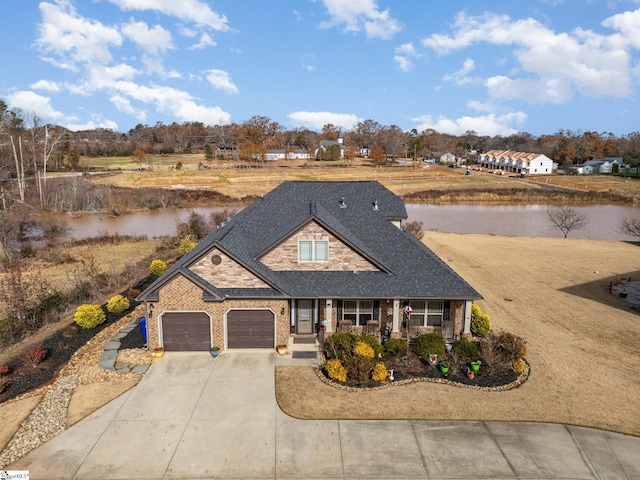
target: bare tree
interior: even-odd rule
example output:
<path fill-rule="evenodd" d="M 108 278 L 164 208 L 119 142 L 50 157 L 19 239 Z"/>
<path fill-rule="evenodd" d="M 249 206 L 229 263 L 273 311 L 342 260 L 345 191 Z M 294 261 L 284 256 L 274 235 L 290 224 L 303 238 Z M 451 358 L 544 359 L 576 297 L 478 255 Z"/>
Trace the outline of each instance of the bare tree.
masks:
<path fill-rule="evenodd" d="M 584 215 L 572 207 L 564 206 L 554 210 L 547 210 L 547 216 L 550 222 L 557 228 L 562 230 L 565 239 L 571 231 L 581 229 L 588 225 L 588 221 Z"/>
<path fill-rule="evenodd" d="M 640 242 L 640 216 L 635 218 L 627 218 L 623 219 L 620 225 L 620 230 L 624 233 L 631 236 L 637 237 L 637 241 Z"/>
<path fill-rule="evenodd" d="M 413 221 L 405 224 L 405 228 L 407 232 L 408 232 L 415 236 L 418 240 L 422 240 L 424 236 L 423 226 L 423 222 L 417 221 Z"/>

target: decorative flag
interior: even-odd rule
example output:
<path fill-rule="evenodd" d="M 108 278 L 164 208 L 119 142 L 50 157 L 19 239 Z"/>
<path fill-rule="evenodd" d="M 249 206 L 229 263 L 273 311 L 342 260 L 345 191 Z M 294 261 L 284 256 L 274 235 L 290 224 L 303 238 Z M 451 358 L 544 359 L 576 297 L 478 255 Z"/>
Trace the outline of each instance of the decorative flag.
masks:
<path fill-rule="evenodd" d="M 412 309 L 410 305 L 406 305 L 404 308 L 404 312 L 409 316 L 411 315 L 412 311 Z"/>

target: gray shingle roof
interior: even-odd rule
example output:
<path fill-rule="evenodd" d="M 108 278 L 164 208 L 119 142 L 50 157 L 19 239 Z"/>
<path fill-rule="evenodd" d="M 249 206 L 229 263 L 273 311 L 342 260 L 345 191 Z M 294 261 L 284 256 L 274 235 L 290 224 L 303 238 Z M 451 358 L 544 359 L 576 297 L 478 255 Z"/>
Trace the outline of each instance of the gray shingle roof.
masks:
<path fill-rule="evenodd" d="M 210 286 L 210 294 L 239 298 L 255 298 L 279 296 L 295 298 L 326 298 L 473 299 L 483 298 L 474 289 L 414 236 L 392 224 L 390 220 L 407 219 L 405 206 L 401 199 L 376 181 L 356 181 L 351 182 L 285 182 L 237 214 L 223 227 L 213 232 L 182 258 L 156 282 L 143 292 L 139 298 L 148 298 L 162 279 L 186 268 L 215 245 L 264 280 L 272 289 L 251 290 L 242 288 L 225 290 Z M 256 259 L 310 220 L 316 221 L 380 269 L 376 272 L 324 271 L 273 271 Z M 341 207 L 342 199 L 347 208 Z M 373 209 L 376 202 L 379 209 Z"/>

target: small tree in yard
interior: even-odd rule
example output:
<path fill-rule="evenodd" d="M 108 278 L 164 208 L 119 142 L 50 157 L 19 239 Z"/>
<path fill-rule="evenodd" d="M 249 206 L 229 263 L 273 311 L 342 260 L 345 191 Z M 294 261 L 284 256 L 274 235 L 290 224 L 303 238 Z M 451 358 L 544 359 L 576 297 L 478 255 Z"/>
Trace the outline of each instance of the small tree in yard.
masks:
<path fill-rule="evenodd" d="M 627 218 L 622 221 L 620 227 L 621 232 L 625 233 L 625 234 L 636 237 L 638 242 L 640 243 L 640 216 L 635 218 Z"/>
<path fill-rule="evenodd" d="M 585 215 L 570 207 L 565 206 L 554 210 L 548 210 L 547 213 L 548 220 L 557 228 L 561 230 L 566 238 L 571 231 L 581 229 L 589 225 Z"/>

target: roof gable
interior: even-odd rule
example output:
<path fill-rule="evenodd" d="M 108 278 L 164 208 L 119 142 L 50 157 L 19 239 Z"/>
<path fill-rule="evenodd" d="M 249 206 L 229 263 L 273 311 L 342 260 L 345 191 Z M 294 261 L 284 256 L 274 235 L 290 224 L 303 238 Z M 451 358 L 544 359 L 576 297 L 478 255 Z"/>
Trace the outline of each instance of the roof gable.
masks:
<path fill-rule="evenodd" d="M 173 266 L 164 276 L 186 269 L 190 275 L 200 276 L 200 272 L 191 268 L 217 248 L 265 284 L 215 285 L 216 279 L 202 278 L 203 285 L 210 285 L 209 289 L 222 296 L 230 292 L 242 297 L 278 295 L 296 298 L 322 298 L 322 296 L 339 294 L 342 299 L 382 295 L 386 298 L 458 298 L 471 299 L 482 297 L 429 249 L 410 234 L 391 223 L 408 218 L 404 201 L 376 181 L 355 181 L 351 182 L 285 182 L 234 216 L 221 228 L 213 232 Z M 318 270 L 276 269 L 264 264 L 261 259 L 294 233 L 308 225 L 318 225 L 376 268 L 367 271 L 335 270 L 318 265 Z M 162 277 L 141 295 L 154 290 Z"/>

